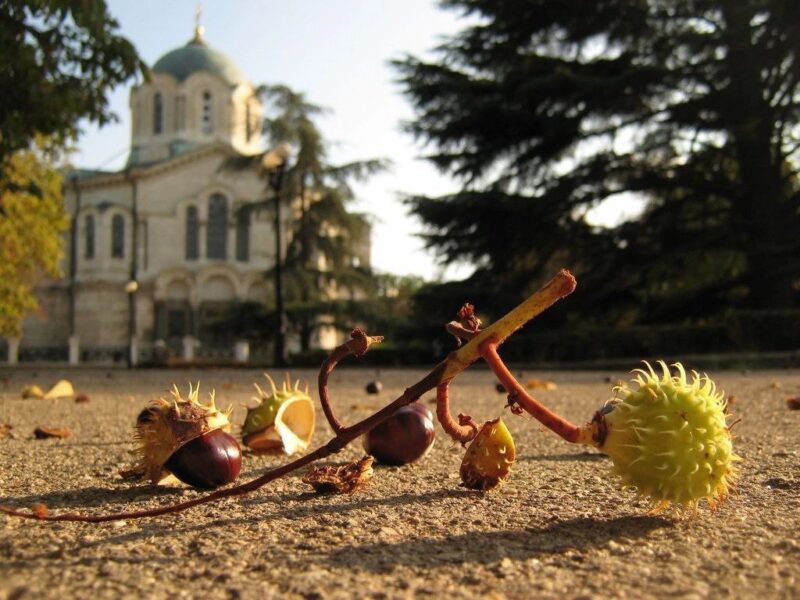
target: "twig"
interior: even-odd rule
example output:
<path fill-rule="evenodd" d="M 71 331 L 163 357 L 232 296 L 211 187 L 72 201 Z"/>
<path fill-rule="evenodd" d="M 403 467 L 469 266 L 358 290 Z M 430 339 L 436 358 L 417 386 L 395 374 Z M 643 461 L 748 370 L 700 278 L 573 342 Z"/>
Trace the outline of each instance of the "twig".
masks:
<path fill-rule="evenodd" d="M 437 417 L 444 430 L 455 440 L 462 443 L 466 443 L 472 440 L 477 435 L 479 428 L 468 415 L 459 414 L 459 419 L 457 423 L 453 417 L 449 409 L 449 390 L 450 380 L 447 380 L 437 386 Z"/>
<path fill-rule="evenodd" d="M 479 348 L 479 352 L 494 373 L 509 393 L 509 399 L 523 408 L 543 424 L 568 442 L 591 444 L 591 432 L 585 427 L 580 427 L 551 411 L 532 396 L 527 391 L 516 379 L 504 363 L 497 352 L 497 343 L 493 338 L 483 342 Z"/>
<path fill-rule="evenodd" d="M 366 353 L 371 345 L 383 341 L 383 336 L 368 336 L 361 328 L 356 328 L 351 333 L 351 340 L 335 348 L 321 366 L 318 376 L 318 387 L 320 402 L 324 413 L 334 433 L 338 435 L 346 429 L 336 417 L 328 395 L 327 384 L 328 378 L 339 362 L 351 354 L 359 357 Z"/>

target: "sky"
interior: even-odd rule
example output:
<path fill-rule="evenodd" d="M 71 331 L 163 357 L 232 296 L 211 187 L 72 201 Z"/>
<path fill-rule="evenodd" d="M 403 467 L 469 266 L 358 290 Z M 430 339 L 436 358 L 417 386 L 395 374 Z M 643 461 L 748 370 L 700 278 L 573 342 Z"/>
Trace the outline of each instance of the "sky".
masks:
<path fill-rule="evenodd" d="M 373 217 L 372 266 L 380 272 L 421 276 L 428 280 L 464 277 L 471 271 L 466 265 L 443 269 L 417 236 L 422 225 L 409 216 L 401 200 L 403 194 L 439 195 L 457 190 L 457 184 L 421 158 L 424 148 L 401 130 L 401 122 L 414 117 L 410 103 L 404 98 L 389 61 L 410 54 L 422 56 L 467 24 L 456 12 L 439 9 L 434 0 L 296 0 L 289 2 L 257 0 L 208 0 L 202 4 L 202 23 L 207 44 L 233 59 L 252 84 L 284 84 L 306 95 L 307 99 L 330 110 L 318 123 L 331 147 L 331 161 L 335 164 L 361 159 L 390 158 L 393 169 L 355 186 L 357 200 L 352 209 L 368 213 Z M 194 0 L 108 0 L 109 12 L 119 21 L 121 33 L 131 41 L 147 64 L 151 65 L 164 54 L 192 38 L 197 4 Z M 129 85 L 116 88 L 109 99 L 120 122 L 100 128 L 84 123 L 74 162 L 82 168 L 122 169 L 130 143 Z"/>

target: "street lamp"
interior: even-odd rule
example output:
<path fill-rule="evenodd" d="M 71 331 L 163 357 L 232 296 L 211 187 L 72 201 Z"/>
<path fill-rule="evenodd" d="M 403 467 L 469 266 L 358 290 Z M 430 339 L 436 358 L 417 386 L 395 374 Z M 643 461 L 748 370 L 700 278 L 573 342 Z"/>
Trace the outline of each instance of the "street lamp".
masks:
<path fill-rule="evenodd" d="M 138 361 L 137 358 L 138 350 L 136 342 L 136 307 L 135 296 L 139 288 L 138 280 L 132 279 L 125 284 L 124 289 L 128 297 L 128 309 L 129 315 L 127 364 L 129 369 L 135 367 Z"/>
<path fill-rule="evenodd" d="M 268 174 L 270 188 L 275 199 L 275 219 L 274 223 L 275 237 L 275 252 L 274 285 L 276 311 L 278 318 L 278 328 L 275 338 L 274 355 L 275 365 L 279 367 L 286 366 L 287 362 L 285 350 L 285 338 L 287 327 L 287 320 L 283 300 L 282 217 L 282 206 L 281 199 L 287 161 L 292 149 L 288 143 L 282 143 L 263 156 L 262 165 Z"/>

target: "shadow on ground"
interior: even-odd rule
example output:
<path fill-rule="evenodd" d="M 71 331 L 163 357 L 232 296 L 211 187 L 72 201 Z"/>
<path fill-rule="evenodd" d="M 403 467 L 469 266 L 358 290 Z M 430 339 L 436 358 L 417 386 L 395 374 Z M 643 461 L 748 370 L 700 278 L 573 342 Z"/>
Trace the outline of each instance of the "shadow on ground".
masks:
<path fill-rule="evenodd" d="M 673 522 L 664 518 L 649 516 L 627 516 L 605 521 L 588 518 L 580 518 L 559 522 L 540 528 L 528 528 L 520 530 L 478 531 L 436 539 L 424 538 L 409 539 L 398 543 L 373 543 L 343 548 L 332 553 L 322 560 L 336 566 L 373 572 L 385 572 L 399 565 L 428 568 L 466 563 L 492 564 L 506 558 L 516 561 L 565 552 L 569 550 L 583 551 L 595 547 L 600 547 L 612 540 L 641 538 L 658 529 L 673 527 Z"/>

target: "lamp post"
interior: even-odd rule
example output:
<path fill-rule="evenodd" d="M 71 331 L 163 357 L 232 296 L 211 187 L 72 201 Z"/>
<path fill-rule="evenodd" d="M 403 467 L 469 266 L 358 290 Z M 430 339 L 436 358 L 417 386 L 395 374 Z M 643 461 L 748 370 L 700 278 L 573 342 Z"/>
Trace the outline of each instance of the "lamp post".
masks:
<path fill-rule="evenodd" d="M 139 287 L 138 280 L 138 187 L 136 178 L 131 171 L 127 169 L 126 176 L 131 185 L 131 243 L 130 250 L 129 279 L 125 286 L 125 291 L 128 296 L 128 341 L 127 364 L 128 368 L 135 368 L 138 362 L 138 352 L 136 336 L 137 327 L 136 312 L 136 294 Z"/>
<path fill-rule="evenodd" d="M 283 293 L 282 222 L 282 202 L 283 184 L 287 161 L 291 151 L 289 144 L 281 143 L 274 149 L 264 155 L 262 164 L 269 176 L 269 185 L 275 200 L 275 218 L 274 222 L 275 238 L 275 252 L 274 285 L 276 312 L 278 319 L 278 327 L 275 338 L 274 355 L 275 366 L 282 367 L 287 365 L 285 345 L 285 338 L 287 327 L 287 319 L 283 299 Z"/>

